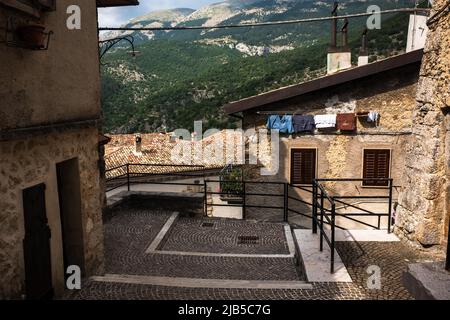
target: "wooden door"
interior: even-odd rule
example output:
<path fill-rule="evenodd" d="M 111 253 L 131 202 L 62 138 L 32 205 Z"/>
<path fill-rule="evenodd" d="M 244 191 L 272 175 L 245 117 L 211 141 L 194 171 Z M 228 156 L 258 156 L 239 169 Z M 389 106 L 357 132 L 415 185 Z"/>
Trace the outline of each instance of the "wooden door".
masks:
<path fill-rule="evenodd" d="M 25 266 L 26 298 L 32 300 L 49 299 L 53 297 L 50 242 L 51 234 L 47 219 L 45 201 L 45 185 L 41 184 L 34 187 L 23 190 L 24 219 L 25 223 L 25 237 L 23 242 Z"/>

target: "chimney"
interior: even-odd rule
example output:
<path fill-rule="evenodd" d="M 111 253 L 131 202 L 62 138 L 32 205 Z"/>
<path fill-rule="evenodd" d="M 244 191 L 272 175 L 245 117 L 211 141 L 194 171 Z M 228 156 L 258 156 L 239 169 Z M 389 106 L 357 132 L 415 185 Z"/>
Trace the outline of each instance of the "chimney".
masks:
<path fill-rule="evenodd" d="M 135 137 L 135 152 L 133 152 L 137 155 L 142 155 L 142 138 L 140 134 L 137 134 Z"/>
<path fill-rule="evenodd" d="M 358 66 L 360 66 L 365 65 L 369 63 L 368 44 L 367 37 L 368 29 L 366 28 L 363 33 L 362 36 L 362 43 L 358 59 Z"/>
<path fill-rule="evenodd" d="M 416 50 L 424 48 L 427 36 L 429 30 L 427 24 L 427 16 L 425 15 L 416 13 L 416 14 L 410 16 L 408 31 L 407 45 L 406 52 L 410 52 Z"/>
<path fill-rule="evenodd" d="M 341 30 L 342 41 L 341 46 L 337 46 L 337 19 L 332 19 L 332 32 L 331 43 L 328 50 L 327 63 L 327 74 L 332 74 L 342 70 L 347 69 L 351 67 L 351 52 L 348 47 L 348 26 L 349 24 L 348 19 L 344 19 L 344 24 Z M 338 7 L 339 3 L 335 2 L 333 7 L 332 16 L 337 17 L 338 15 Z"/>

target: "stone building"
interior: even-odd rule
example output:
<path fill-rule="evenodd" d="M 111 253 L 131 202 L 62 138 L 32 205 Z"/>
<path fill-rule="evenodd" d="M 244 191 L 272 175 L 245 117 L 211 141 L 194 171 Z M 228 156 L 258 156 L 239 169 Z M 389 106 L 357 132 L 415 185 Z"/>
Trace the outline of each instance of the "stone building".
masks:
<path fill-rule="evenodd" d="M 1 0 L 0 5 L 0 233 L 0 298 L 22 298 L 35 299 L 61 296 L 65 287 L 66 268 L 71 265 L 79 266 L 83 276 L 102 273 L 103 260 L 102 208 L 104 196 L 99 168 L 100 162 L 101 134 L 100 83 L 96 2 L 91 0 L 47 0 L 31 1 Z M 79 7 L 81 16 L 81 29 L 69 29 L 67 25 L 68 12 L 77 13 L 67 8 L 74 5 Z M 108 1 L 102 0 L 97 2 L 101 6 L 138 4 L 135 0 Z"/>
<path fill-rule="evenodd" d="M 268 118 L 272 115 L 296 115 L 353 114 L 356 118 L 356 129 L 351 131 L 341 131 L 335 128 L 304 133 L 280 134 L 279 171 L 274 176 L 262 177 L 267 181 L 278 181 L 301 185 L 311 185 L 311 178 L 326 178 L 330 179 L 343 178 L 394 178 L 394 200 L 403 186 L 403 171 L 405 164 L 407 142 L 412 133 L 412 119 L 422 54 L 422 49 L 411 52 L 332 74 L 307 82 L 273 91 L 225 105 L 225 113 L 230 114 L 242 113 L 242 126 L 244 130 L 252 128 L 258 130 L 266 128 Z M 338 195 L 386 195 L 386 185 L 366 184 L 360 182 L 328 183 L 329 191 Z M 367 112 L 377 112 L 380 116 L 377 122 L 368 122 Z M 350 228 L 362 226 L 348 223 L 343 225 Z M 302 197 L 309 199 L 310 195 L 303 193 Z M 374 156 L 377 163 L 369 163 Z M 370 208 L 375 205 L 367 204 Z"/>
<path fill-rule="evenodd" d="M 450 171 L 450 19 L 449 9 L 450 4 L 445 0 L 434 0 L 433 5 L 433 10 L 427 24 L 430 30 L 424 51 L 424 58 L 420 73 L 419 84 L 413 111 L 413 132 L 406 150 L 407 155 L 404 171 L 404 188 L 400 198 L 400 205 L 397 234 L 411 241 L 425 247 L 439 246 L 443 247 L 447 241 L 450 211 L 450 187 L 449 183 Z"/>

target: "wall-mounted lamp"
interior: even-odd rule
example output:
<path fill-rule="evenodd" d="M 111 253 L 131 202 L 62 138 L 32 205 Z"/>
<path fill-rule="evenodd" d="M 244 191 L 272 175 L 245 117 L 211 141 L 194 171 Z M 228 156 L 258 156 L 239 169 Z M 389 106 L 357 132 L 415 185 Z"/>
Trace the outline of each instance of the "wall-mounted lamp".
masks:
<path fill-rule="evenodd" d="M 131 47 L 131 51 L 127 51 L 131 56 L 135 57 L 141 54 L 141 52 L 135 50 L 134 42 L 135 38 L 131 35 L 126 35 L 128 36 L 114 38 L 101 41 L 99 41 L 99 49 L 100 61 L 101 61 L 107 52 L 122 41 L 128 42 Z"/>

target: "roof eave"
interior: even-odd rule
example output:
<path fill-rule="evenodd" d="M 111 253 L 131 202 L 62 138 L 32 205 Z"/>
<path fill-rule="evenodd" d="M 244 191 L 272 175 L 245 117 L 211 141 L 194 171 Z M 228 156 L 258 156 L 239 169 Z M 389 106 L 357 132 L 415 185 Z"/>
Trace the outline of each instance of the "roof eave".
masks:
<path fill-rule="evenodd" d="M 408 65 L 412 63 L 420 62 L 423 56 L 423 49 L 411 52 L 385 59 L 362 66 L 353 68 L 334 74 L 325 76 L 306 82 L 271 91 L 227 104 L 223 107 L 225 114 L 233 114 L 245 111 L 279 101 L 284 100 L 305 94 L 351 81 Z"/>
<path fill-rule="evenodd" d="M 97 6 L 97 7 L 101 8 L 110 7 L 129 6 L 135 6 L 139 5 L 139 0 L 96 0 Z"/>

